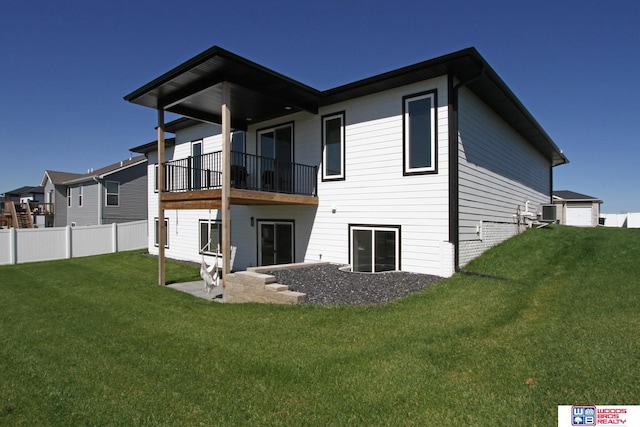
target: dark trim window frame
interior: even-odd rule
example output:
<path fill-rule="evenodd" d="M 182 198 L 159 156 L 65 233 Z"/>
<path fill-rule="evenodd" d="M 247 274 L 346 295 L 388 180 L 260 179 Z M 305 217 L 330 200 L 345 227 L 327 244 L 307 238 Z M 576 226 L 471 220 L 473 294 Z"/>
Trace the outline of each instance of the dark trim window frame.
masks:
<path fill-rule="evenodd" d="M 437 91 L 436 89 L 402 97 L 403 105 L 402 109 L 403 125 L 403 175 L 432 174 L 437 174 Z"/>
<path fill-rule="evenodd" d="M 345 180 L 346 177 L 345 172 L 346 167 L 345 150 L 346 133 L 345 126 L 345 111 L 329 114 L 322 116 L 321 120 L 322 124 L 321 129 L 322 135 L 321 139 L 322 143 L 322 181 L 334 181 Z"/>
<path fill-rule="evenodd" d="M 222 255 L 218 250 L 222 245 L 221 234 L 222 236 L 222 224 L 220 220 L 213 220 L 199 219 L 199 245 L 198 249 L 199 253 L 207 255 Z M 213 242 L 212 239 L 214 239 L 217 233 L 217 242 Z M 211 242 L 209 247 L 205 248 L 206 244 L 210 241 Z"/>
<path fill-rule="evenodd" d="M 260 156 L 258 176 L 259 184 L 260 188 L 265 191 L 292 192 L 293 186 L 293 163 L 295 160 L 295 130 L 294 121 L 287 122 L 256 130 L 256 145 L 258 156 Z"/>
<path fill-rule="evenodd" d="M 264 128 L 258 129 L 256 131 L 256 143 L 258 155 L 264 157 L 270 156 L 273 154 L 277 157 L 277 153 L 267 153 L 263 152 L 262 142 L 261 137 L 266 134 L 270 133 L 274 133 L 274 136 L 278 131 L 282 131 L 288 128 L 290 133 L 290 158 L 285 161 L 295 161 L 295 154 L 294 150 L 295 146 L 295 132 L 294 121 L 289 121 Z M 272 148 L 277 152 L 277 146 Z"/>
<path fill-rule="evenodd" d="M 83 187 L 84 186 L 80 185 L 78 187 L 78 207 L 82 207 L 83 205 Z"/>
<path fill-rule="evenodd" d="M 67 187 L 66 190 L 67 203 L 67 207 L 71 207 L 72 205 L 72 194 L 71 187 Z"/>
<path fill-rule="evenodd" d="M 244 154 L 246 153 L 246 133 L 243 131 L 237 131 L 232 133 L 231 138 L 231 152 L 232 150 L 231 165 L 234 166 L 246 166 L 246 162 Z"/>
<path fill-rule="evenodd" d="M 295 220 L 291 219 L 262 219 L 258 218 L 256 222 L 256 260 L 258 266 L 273 265 L 296 262 L 296 233 Z M 262 234 L 265 231 L 262 226 L 272 226 L 269 235 Z M 279 231 L 290 230 L 290 234 L 281 235 Z M 278 239 L 278 235 L 285 238 L 283 243 L 283 239 Z M 270 259 L 265 261 L 265 257 Z M 268 243 L 267 247 L 264 243 Z"/>
<path fill-rule="evenodd" d="M 358 224 L 349 224 L 349 261 L 353 271 L 370 273 L 388 271 L 399 271 L 401 268 L 401 226 L 397 225 L 380 225 Z"/>
<path fill-rule="evenodd" d="M 119 191 L 120 183 L 117 181 L 105 181 L 105 206 L 114 207 L 119 207 Z"/>
<path fill-rule="evenodd" d="M 159 234 L 158 232 L 159 226 L 159 222 L 158 217 L 154 217 L 154 245 L 155 247 L 159 247 L 159 243 L 158 238 Z M 165 217 L 164 221 L 165 225 L 165 249 L 169 248 L 168 236 L 169 238 L 169 219 Z"/>

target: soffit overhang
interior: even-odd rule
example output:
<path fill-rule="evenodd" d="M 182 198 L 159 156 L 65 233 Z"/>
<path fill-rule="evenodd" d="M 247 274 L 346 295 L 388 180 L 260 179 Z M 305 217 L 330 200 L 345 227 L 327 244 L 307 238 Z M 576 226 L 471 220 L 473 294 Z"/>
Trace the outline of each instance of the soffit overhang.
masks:
<path fill-rule="evenodd" d="M 222 82 L 228 82 L 230 86 L 230 102 L 231 128 L 245 131 L 248 125 L 304 111 L 314 114 L 322 107 L 441 76 L 451 75 L 459 82 L 464 84 L 545 156 L 553 166 L 568 163 L 568 159 L 530 113 L 475 48 L 470 48 L 324 91 L 319 91 L 216 46 L 208 50 L 175 68 L 124 97 L 126 101 L 156 109 L 162 109 L 194 120 L 221 124 Z"/>

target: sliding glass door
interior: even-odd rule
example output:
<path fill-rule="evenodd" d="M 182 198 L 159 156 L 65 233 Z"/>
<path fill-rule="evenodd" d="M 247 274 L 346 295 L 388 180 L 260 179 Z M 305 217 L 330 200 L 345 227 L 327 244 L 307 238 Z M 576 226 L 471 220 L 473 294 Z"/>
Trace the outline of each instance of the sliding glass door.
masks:
<path fill-rule="evenodd" d="M 292 171 L 293 151 L 293 128 L 292 123 L 278 127 L 259 131 L 258 136 L 261 161 L 261 188 L 266 191 L 273 191 L 291 193 L 293 189 Z"/>
<path fill-rule="evenodd" d="M 258 257 L 258 265 L 263 266 L 281 264 L 285 264 L 294 262 L 294 256 L 293 223 L 284 221 L 258 221 L 258 230 L 259 234 L 258 239 Z"/>

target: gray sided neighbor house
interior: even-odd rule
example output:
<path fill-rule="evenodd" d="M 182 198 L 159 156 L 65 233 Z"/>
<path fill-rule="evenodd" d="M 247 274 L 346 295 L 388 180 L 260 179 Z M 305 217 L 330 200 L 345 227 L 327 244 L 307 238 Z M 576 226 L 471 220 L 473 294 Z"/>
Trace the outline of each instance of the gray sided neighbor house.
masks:
<path fill-rule="evenodd" d="M 49 220 L 48 227 L 80 226 L 120 223 L 147 219 L 147 173 L 146 158 L 142 156 L 138 156 L 83 174 L 53 171 L 46 170 L 42 179 L 42 184 L 45 190 L 45 201 L 55 205 L 55 213 Z"/>

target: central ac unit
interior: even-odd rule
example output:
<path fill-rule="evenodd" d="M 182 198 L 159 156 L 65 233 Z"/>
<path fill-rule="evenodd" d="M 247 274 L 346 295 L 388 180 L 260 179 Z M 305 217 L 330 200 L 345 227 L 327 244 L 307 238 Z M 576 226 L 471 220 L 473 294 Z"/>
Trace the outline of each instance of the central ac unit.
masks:
<path fill-rule="evenodd" d="M 549 204 L 551 205 L 542 205 L 540 221 L 545 222 L 555 222 L 557 219 L 557 206 L 553 204 Z"/>

